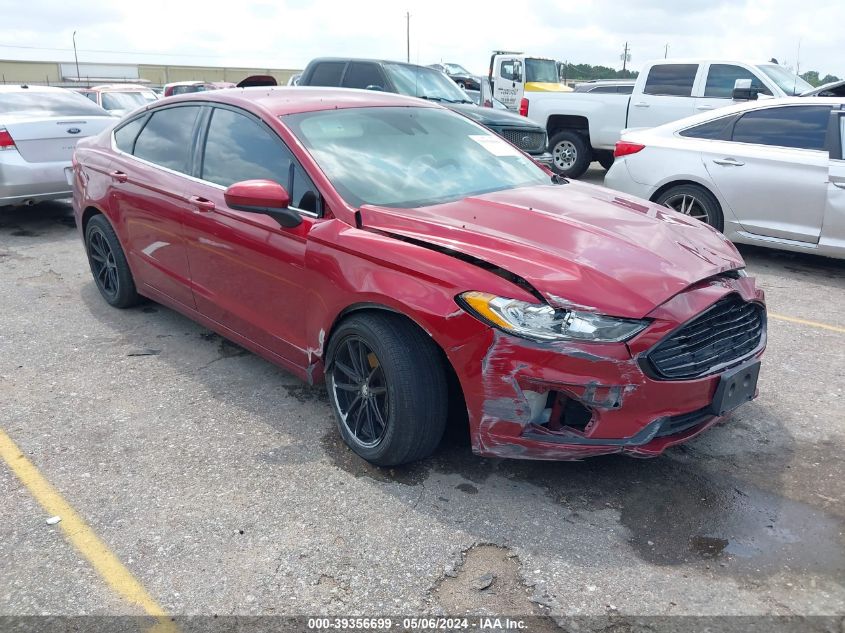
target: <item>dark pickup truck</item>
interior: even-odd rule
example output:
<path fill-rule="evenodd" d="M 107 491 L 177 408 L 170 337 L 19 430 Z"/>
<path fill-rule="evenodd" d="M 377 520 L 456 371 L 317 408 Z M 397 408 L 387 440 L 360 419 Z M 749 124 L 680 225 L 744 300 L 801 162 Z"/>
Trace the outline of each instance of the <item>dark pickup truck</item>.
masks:
<path fill-rule="evenodd" d="M 319 58 L 311 61 L 302 73 L 298 86 L 342 87 L 385 91 L 397 93 L 437 102 L 487 127 L 524 151 L 536 161 L 547 166 L 551 166 L 552 158 L 547 151 L 546 131 L 536 123 L 524 117 L 509 112 L 478 106 L 446 75 L 432 68 L 399 62 L 381 60 L 338 58 Z"/>

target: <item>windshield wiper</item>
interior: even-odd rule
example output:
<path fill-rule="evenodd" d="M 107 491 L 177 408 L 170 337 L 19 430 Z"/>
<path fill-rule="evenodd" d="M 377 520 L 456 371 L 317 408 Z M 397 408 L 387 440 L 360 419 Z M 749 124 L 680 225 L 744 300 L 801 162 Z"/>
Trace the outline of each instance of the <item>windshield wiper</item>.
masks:
<path fill-rule="evenodd" d="M 419 98 L 430 100 L 438 102 L 455 103 L 473 103 L 470 101 L 462 99 L 458 100 L 450 99 L 444 97 L 424 95 L 419 96 Z"/>
<path fill-rule="evenodd" d="M 552 184 L 558 185 L 561 184 L 568 184 L 569 181 L 566 179 L 557 174 L 552 174 L 551 176 L 551 180 Z"/>

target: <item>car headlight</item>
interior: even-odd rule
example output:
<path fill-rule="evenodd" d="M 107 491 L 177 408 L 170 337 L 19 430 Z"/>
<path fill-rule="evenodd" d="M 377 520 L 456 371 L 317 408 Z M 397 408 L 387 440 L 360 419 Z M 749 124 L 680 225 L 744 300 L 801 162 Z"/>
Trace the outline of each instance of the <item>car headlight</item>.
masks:
<path fill-rule="evenodd" d="M 560 309 L 544 304 L 535 304 L 481 292 L 471 291 L 458 296 L 458 303 L 467 311 L 488 324 L 514 335 L 534 340 L 543 341 L 621 342 L 629 339 L 641 331 L 648 325 L 648 321 L 618 318 L 589 312 Z"/>

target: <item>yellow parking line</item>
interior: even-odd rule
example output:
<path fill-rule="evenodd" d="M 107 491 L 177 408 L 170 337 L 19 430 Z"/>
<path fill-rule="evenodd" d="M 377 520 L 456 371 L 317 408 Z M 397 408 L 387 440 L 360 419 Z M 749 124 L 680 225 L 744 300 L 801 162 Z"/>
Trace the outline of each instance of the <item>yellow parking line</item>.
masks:
<path fill-rule="evenodd" d="M 840 333 L 845 333 L 845 328 L 808 320 L 772 313 L 768 313 L 769 318 L 804 325 L 811 327 L 832 331 Z"/>
<path fill-rule="evenodd" d="M 70 542 L 90 563 L 111 588 L 124 599 L 142 608 L 146 614 L 160 619 L 154 630 L 158 631 L 175 630 L 163 609 L 101 539 L 93 531 L 61 495 L 41 474 L 34 464 L 25 457 L 20 449 L 4 431 L 0 428 L 0 456 L 6 463 L 48 515 L 62 517 L 59 525 Z"/>

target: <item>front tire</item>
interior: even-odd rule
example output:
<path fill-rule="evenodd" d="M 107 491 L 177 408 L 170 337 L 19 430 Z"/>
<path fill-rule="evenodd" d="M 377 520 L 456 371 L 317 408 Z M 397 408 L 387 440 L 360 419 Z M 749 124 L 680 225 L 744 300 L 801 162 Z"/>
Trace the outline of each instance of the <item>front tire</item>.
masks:
<path fill-rule="evenodd" d="M 565 178 L 578 178 L 587 170 L 592 159 L 592 150 L 583 135 L 571 130 L 564 130 L 554 135 L 549 144 L 553 158 L 552 166 L 554 171 Z"/>
<path fill-rule="evenodd" d="M 692 184 L 685 184 L 671 187 L 660 195 L 655 202 L 673 209 L 679 212 L 706 223 L 723 233 L 723 214 L 718 201 L 712 193 L 703 187 Z"/>
<path fill-rule="evenodd" d="M 340 433 L 347 445 L 363 459 L 380 466 L 395 466 L 427 457 L 435 450 L 443 435 L 448 413 L 448 386 L 439 351 L 430 338 L 415 325 L 396 314 L 370 312 L 351 316 L 341 323 L 333 335 L 327 352 L 326 377 L 329 397 Z"/>
<path fill-rule="evenodd" d="M 112 226 L 104 215 L 96 215 L 89 220 L 85 230 L 85 245 L 89 263 L 96 286 L 108 304 L 117 308 L 126 308 L 136 305 L 140 300 L 134 281 L 123 250 Z"/>

